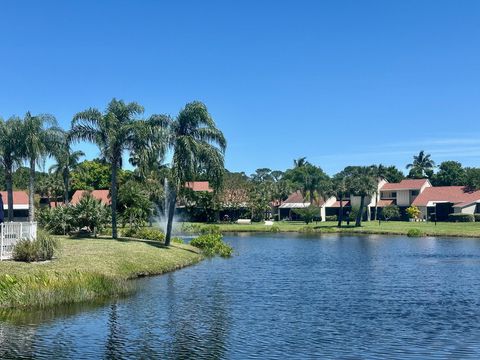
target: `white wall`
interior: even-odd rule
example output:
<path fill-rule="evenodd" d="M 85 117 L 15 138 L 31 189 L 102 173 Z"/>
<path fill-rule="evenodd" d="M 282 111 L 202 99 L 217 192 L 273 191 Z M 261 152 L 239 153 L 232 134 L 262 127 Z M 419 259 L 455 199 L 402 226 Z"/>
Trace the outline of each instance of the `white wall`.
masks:
<path fill-rule="evenodd" d="M 396 196 L 397 201 L 396 201 L 398 206 L 409 206 L 411 205 L 410 200 L 410 190 L 400 190 L 398 191 L 397 192 L 397 198 Z"/>
<path fill-rule="evenodd" d="M 473 204 L 460 209 L 459 207 L 459 210 L 461 210 L 461 213 L 468 214 L 474 214 L 476 209 L 476 203 Z M 457 209 L 458 208 L 455 208 L 455 213 Z"/>

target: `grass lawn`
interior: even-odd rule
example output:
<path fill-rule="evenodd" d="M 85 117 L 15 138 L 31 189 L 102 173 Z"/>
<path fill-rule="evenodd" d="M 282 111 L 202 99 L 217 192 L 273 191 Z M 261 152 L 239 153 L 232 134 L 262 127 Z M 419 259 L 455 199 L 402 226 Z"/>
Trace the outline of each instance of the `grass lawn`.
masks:
<path fill-rule="evenodd" d="M 73 239 L 60 237 L 61 249 L 57 257 L 51 261 L 39 263 L 25 263 L 10 261 L 0 261 L 0 308 L 45 307 L 60 304 L 79 302 L 128 293 L 133 288 L 127 280 L 141 276 L 160 274 L 187 266 L 198 262 L 204 258 L 196 248 L 186 245 L 174 244 L 169 248 L 162 247 L 160 243 L 151 241 L 118 240 L 108 239 Z"/>
<path fill-rule="evenodd" d="M 411 229 L 419 229 L 425 236 L 452 236 L 475 237 L 480 237 L 480 222 L 466 223 L 456 223 L 444 222 L 435 224 L 431 222 L 404 222 L 396 221 L 379 223 L 374 221 L 362 223 L 362 227 L 347 226 L 345 225 L 340 228 L 336 227 L 336 222 L 320 222 L 307 225 L 303 222 L 276 222 L 275 225 L 280 232 L 334 232 L 384 234 L 406 234 Z M 271 226 L 266 226 L 262 223 L 254 223 L 249 225 L 229 224 L 219 224 L 220 228 L 222 232 L 259 232 L 270 231 Z"/>

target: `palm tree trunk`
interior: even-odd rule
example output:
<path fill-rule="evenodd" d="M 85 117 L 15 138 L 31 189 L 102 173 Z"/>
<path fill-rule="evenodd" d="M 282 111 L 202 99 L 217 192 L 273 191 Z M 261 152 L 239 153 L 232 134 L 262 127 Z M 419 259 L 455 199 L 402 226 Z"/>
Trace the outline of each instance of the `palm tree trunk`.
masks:
<path fill-rule="evenodd" d="M 115 159 L 112 161 L 112 165 L 111 190 L 111 204 L 112 226 L 112 238 L 116 239 L 118 238 L 117 227 L 117 173 L 118 161 L 119 160 Z"/>
<path fill-rule="evenodd" d="M 378 192 L 375 192 L 375 212 L 374 219 L 376 222 L 378 215 L 377 217 L 378 209 Z"/>
<path fill-rule="evenodd" d="M 10 164 L 6 169 L 5 179 L 6 179 L 7 194 L 8 214 L 8 221 L 11 222 L 13 221 L 13 188 L 12 171 L 12 167 Z"/>
<path fill-rule="evenodd" d="M 34 202 L 35 180 L 35 159 L 31 157 L 30 161 L 29 182 L 29 221 L 33 223 L 35 216 Z"/>
<path fill-rule="evenodd" d="M 364 207 L 365 197 L 363 194 L 361 197 L 361 199 L 359 212 L 357 215 L 355 226 L 358 227 L 362 226 L 361 225 L 361 221 L 362 221 Z"/>
<path fill-rule="evenodd" d="M 177 194 L 175 189 L 170 189 L 171 193 L 169 197 L 168 208 L 167 228 L 166 230 L 165 245 L 168 246 L 170 245 L 172 229 L 174 215 L 176 204 L 176 200 Z"/>
<path fill-rule="evenodd" d="M 68 205 L 69 201 L 69 188 L 68 190 L 69 182 L 69 176 L 68 172 L 64 172 L 64 204 L 67 205 Z"/>
<path fill-rule="evenodd" d="M 337 227 L 341 227 L 343 219 L 343 196 L 341 196 L 340 199 L 340 209 L 338 217 L 338 222 Z"/>

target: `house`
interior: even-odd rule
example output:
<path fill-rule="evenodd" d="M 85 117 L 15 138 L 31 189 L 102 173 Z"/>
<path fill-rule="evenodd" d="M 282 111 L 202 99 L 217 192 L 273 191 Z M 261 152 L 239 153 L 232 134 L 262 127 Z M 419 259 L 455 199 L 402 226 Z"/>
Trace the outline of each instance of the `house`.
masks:
<path fill-rule="evenodd" d="M 416 206 L 422 211 L 422 218 L 427 219 L 431 219 L 433 215 L 438 221 L 443 221 L 448 219 L 448 215 L 452 213 L 459 213 L 472 214 L 480 212 L 480 191 L 470 191 L 462 186 L 442 186 L 438 187 L 428 187 L 418 195 L 412 203 L 412 205 Z"/>
<path fill-rule="evenodd" d="M 296 191 L 289 195 L 289 197 L 278 206 L 278 216 L 279 220 L 287 219 L 294 220 L 300 220 L 300 216 L 294 212 L 295 209 L 307 208 L 311 205 L 311 201 L 305 201 L 304 197 L 300 191 Z M 332 206 L 336 201 L 336 197 L 331 197 L 326 200 L 322 198 L 316 201 L 315 200 L 315 205 L 320 207 L 320 211 L 321 221 L 325 221 L 327 213 L 327 209 L 332 207 Z"/>
<path fill-rule="evenodd" d="M 13 191 L 13 211 L 14 221 L 28 221 L 28 215 L 29 205 L 28 196 L 27 192 L 23 191 Z M 3 207 L 4 209 L 5 221 L 7 221 L 8 215 L 8 199 L 6 191 L 1 191 L 3 201 L 4 205 Z"/>
<path fill-rule="evenodd" d="M 111 205 L 111 201 L 109 193 L 109 190 L 91 190 L 93 191 L 85 190 L 77 190 L 73 195 L 70 204 L 75 205 L 77 205 L 82 197 L 87 193 L 90 193 L 94 198 L 99 200 L 105 205 L 109 206 Z"/>
<path fill-rule="evenodd" d="M 208 181 L 194 181 L 190 182 L 186 182 L 184 187 L 192 190 L 196 192 L 199 191 L 213 192 L 213 190 L 214 189 L 210 188 L 209 183 Z"/>

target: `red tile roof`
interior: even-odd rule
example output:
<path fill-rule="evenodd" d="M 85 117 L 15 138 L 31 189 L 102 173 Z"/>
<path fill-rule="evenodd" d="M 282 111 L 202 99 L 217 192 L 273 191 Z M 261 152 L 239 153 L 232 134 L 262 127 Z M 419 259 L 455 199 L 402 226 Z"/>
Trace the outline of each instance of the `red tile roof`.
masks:
<path fill-rule="evenodd" d="M 71 204 L 76 205 L 84 195 L 86 193 L 90 192 L 93 197 L 99 200 L 106 205 L 110 205 L 111 201 L 109 195 L 109 190 L 95 190 L 91 191 L 85 190 L 77 190 L 73 195 L 71 200 Z"/>
<path fill-rule="evenodd" d="M 13 191 L 13 204 L 16 205 L 28 205 L 29 201 L 28 200 L 28 196 L 27 192 L 23 191 Z M 2 196 L 4 204 L 4 206 L 7 206 L 8 201 L 7 192 L 5 191 L 1 191 Z"/>
<path fill-rule="evenodd" d="M 416 198 L 411 205 L 420 206 L 426 206 L 430 202 L 449 202 L 459 206 L 464 206 L 474 202 L 480 200 L 480 191 L 476 191 L 472 192 L 466 191 L 465 187 L 461 186 L 443 186 L 439 187 L 428 187 L 420 194 Z"/>
<path fill-rule="evenodd" d="M 213 189 L 210 188 L 209 183 L 208 181 L 195 181 L 191 182 L 186 182 L 184 187 L 192 189 L 194 191 L 202 191 L 213 192 Z"/>
<path fill-rule="evenodd" d="M 391 199 L 380 199 L 377 204 L 378 207 L 383 207 L 393 205 L 395 204 L 395 200 Z"/>
<path fill-rule="evenodd" d="M 406 179 L 404 180 L 403 180 L 399 183 L 388 183 L 384 184 L 381 190 L 418 190 L 422 188 L 427 182 L 429 183 L 428 179 Z"/>

